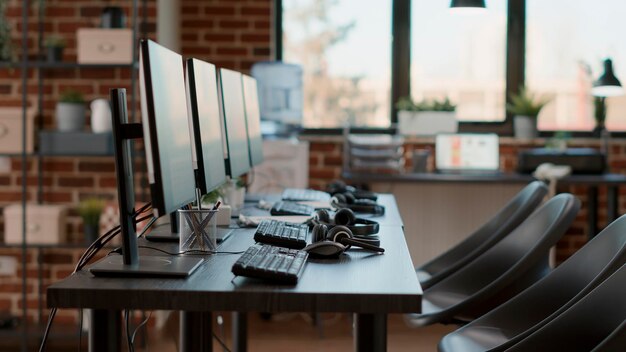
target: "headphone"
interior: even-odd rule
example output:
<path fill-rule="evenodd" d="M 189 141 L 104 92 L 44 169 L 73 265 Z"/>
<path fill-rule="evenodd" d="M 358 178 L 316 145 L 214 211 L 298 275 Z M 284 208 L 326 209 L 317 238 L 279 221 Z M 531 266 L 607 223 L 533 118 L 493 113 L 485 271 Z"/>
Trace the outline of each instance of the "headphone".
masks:
<path fill-rule="evenodd" d="M 327 189 L 327 193 L 334 195 L 340 193 L 349 193 L 353 195 L 357 199 L 367 199 L 375 201 L 377 200 L 377 194 L 373 192 L 364 190 L 360 190 L 354 187 L 346 185 L 346 183 L 340 180 L 335 180 L 328 184 Z"/>
<path fill-rule="evenodd" d="M 356 199 L 353 194 L 349 193 L 338 193 L 332 197 L 330 202 L 332 207 L 338 209 L 347 208 L 355 212 L 361 213 L 365 213 L 377 215 L 384 215 L 385 211 L 385 207 L 376 203 L 377 202 L 372 200 L 366 199 Z"/>
<path fill-rule="evenodd" d="M 380 242 L 375 235 L 376 239 L 369 239 L 360 237 L 358 238 L 354 237 L 353 234 L 348 227 L 340 225 L 336 225 L 329 228 L 326 224 L 318 223 L 313 227 L 312 234 L 312 242 L 331 241 L 344 245 L 345 247 L 344 251 L 348 249 L 352 246 L 359 247 L 368 250 L 381 253 L 385 251 L 385 249 L 380 247 Z"/>
<path fill-rule="evenodd" d="M 336 226 L 344 226 L 348 228 L 354 236 L 359 237 L 366 236 L 371 239 L 378 236 L 371 236 L 379 233 L 379 223 L 370 219 L 357 218 L 352 210 L 347 208 L 344 208 L 337 211 L 333 218 L 331 219 L 330 214 L 324 209 L 317 210 L 309 223 L 313 225 L 321 224 L 325 225 L 329 228 Z"/>

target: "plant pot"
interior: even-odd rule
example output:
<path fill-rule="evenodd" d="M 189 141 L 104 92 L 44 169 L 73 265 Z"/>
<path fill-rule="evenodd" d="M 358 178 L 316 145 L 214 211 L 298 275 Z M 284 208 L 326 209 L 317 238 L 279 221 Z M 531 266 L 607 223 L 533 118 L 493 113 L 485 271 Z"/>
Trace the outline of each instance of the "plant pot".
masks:
<path fill-rule="evenodd" d="M 91 113 L 91 128 L 94 133 L 103 133 L 112 131 L 112 122 L 111 111 L 110 106 L 108 100 L 104 99 L 97 99 L 92 101 L 90 105 Z"/>
<path fill-rule="evenodd" d="M 457 133 L 458 123 L 455 112 L 437 111 L 421 111 L 417 112 L 413 111 L 398 111 L 398 133 L 402 135 L 409 135 L 430 136 L 442 133 Z"/>
<path fill-rule="evenodd" d="M 514 137 L 521 139 L 533 139 L 538 137 L 538 132 L 536 122 L 536 117 L 517 115 L 513 117 L 514 131 Z"/>
<path fill-rule="evenodd" d="M 84 129 L 85 123 L 85 111 L 86 109 L 84 104 L 70 103 L 63 102 L 59 102 L 56 106 L 56 111 L 55 111 L 57 126 L 57 130 L 66 132 L 70 131 L 80 131 Z"/>
<path fill-rule="evenodd" d="M 64 48 L 62 47 L 47 47 L 46 50 L 46 57 L 48 62 L 61 62 L 63 59 L 63 52 Z"/>
<path fill-rule="evenodd" d="M 93 243 L 98 237 L 99 233 L 99 228 L 98 224 L 84 224 L 83 228 L 84 228 L 85 243 L 89 244 Z"/>

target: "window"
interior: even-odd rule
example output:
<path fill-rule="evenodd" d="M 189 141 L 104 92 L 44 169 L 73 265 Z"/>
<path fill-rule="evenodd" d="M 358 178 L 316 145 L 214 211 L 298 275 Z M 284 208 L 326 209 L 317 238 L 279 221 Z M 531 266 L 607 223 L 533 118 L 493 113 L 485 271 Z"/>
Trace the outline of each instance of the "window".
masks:
<path fill-rule="evenodd" d="M 540 113 L 538 125 L 541 130 L 578 130 L 589 131 L 595 127 L 593 102 L 590 92 L 593 82 L 603 72 L 602 61 L 609 56 L 613 59 L 615 74 L 624 84 L 626 79 L 626 47 L 623 36 L 626 31 L 626 24 L 623 20 L 623 16 L 626 12 L 626 3 L 622 0 L 527 0 L 526 83 L 530 90 L 550 99 L 550 103 Z M 607 129 L 612 130 L 626 130 L 626 96 L 607 98 Z"/>
<path fill-rule="evenodd" d="M 284 62 L 300 64 L 303 68 L 304 99 L 303 126 L 309 128 L 342 127 L 346 122 L 353 126 L 388 127 L 390 123 L 391 18 L 391 0 L 283 0 L 283 58 Z"/>
<path fill-rule="evenodd" d="M 505 0 L 486 0 L 487 10 L 481 13 L 463 14 L 450 11 L 450 1 L 413 0 L 411 12 L 411 94 L 414 100 L 449 98 L 453 103 L 457 104 L 457 118 L 462 121 L 481 121 L 486 122 L 503 121 L 505 117 L 505 101 L 507 5 Z"/>

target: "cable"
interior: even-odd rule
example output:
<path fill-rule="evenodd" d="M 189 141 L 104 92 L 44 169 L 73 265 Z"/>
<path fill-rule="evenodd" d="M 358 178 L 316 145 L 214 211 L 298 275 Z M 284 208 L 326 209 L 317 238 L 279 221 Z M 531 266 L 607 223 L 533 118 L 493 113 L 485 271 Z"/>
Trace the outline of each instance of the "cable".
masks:
<path fill-rule="evenodd" d="M 134 352 L 134 348 L 133 344 L 131 340 L 130 327 L 130 318 L 129 309 L 125 309 L 124 311 L 125 327 L 127 342 L 129 352 Z"/>
<path fill-rule="evenodd" d="M 157 218 L 153 216 L 151 220 L 144 227 L 138 236 L 138 238 L 140 238 L 144 236 L 144 235 L 151 226 L 156 222 L 158 218 Z"/>
<path fill-rule="evenodd" d="M 175 256 L 179 255 L 192 254 L 202 255 L 213 254 L 242 254 L 246 251 L 227 251 L 195 250 L 193 249 L 180 252 L 170 252 L 159 248 L 148 246 L 138 246 L 138 248 L 154 250 L 165 254 Z"/>
<path fill-rule="evenodd" d="M 51 328 L 51 326 L 57 311 L 57 308 L 52 308 L 49 315 L 48 321 L 39 350 L 39 352 L 41 352 L 45 351 L 46 344 L 48 335 Z"/>
<path fill-rule="evenodd" d="M 78 348 L 78 352 L 81 352 L 82 348 L 82 337 L 83 319 L 83 310 L 81 309 L 79 309 L 79 331 Z"/>
<path fill-rule="evenodd" d="M 231 351 L 221 339 L 213 332 L 212 333 L 213 338 L 217 340 L 218 342 L 222 347 L 222 348 L 228 352 L 232 352 Z"/>
<path fill-rule="evenodd" d="M 147 323 L 150 318 L 152 314 L 152 311 L 150 311 L 149 315 L 136 327 L 131 337 L 131 343 L 134 344 L 134 341 L 137 333 L 139 329 Z"/>

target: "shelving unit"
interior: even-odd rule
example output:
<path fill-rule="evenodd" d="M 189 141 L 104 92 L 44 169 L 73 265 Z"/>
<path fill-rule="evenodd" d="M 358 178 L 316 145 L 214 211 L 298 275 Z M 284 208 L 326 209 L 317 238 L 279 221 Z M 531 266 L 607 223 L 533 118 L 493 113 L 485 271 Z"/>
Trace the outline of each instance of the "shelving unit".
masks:
<path fill-rule="evenodd" d="M 40 342 L 41 332 L 46 319 L 42 316 L 43 306 L 42 296 L 46 292 L 41 292 L 43 277 L 43 263 L 42 258 L 45 250 L 63 248 L 84 248 L 85 244 L 73 243 L 49 245 L 26 244 L 27 195 L 27 182 L 23 181 L 21 186 L 22 224 L 22 243 L 18 245 L 0 244 L 0 248 L 21 248 L 22 290 L 22 313 L 20 330 L 21 350 L 25 351 L 33 347 L 33 338 Z M 23 0 L 21 19 L 22 26 L 21 37 L 21 58 L 19 62 L 0 62 L 0 70 L 11 69 L 21 69 L 21 83 L 23 87 L 28 87 L 28 69 L 36 69 L 37 91 L 37 116 L 43 116 L 44 99 L 43 94 L 45 70 L 99 69 L 106 70 L 110 69 L 123 68 L 131 69 L 131 87 L 129 96 L 131 101 L 131 120 L 135 122 L 137 93 L 135 92 L 138 75 L 137 45 L 133 45 L 132 52 L 133 62 L 128 64 L 82 64 L 71 62 L 50 62 L 37 60 L 31 61 L 32 53 L 29 47 L 29 12 L 32 0 Z M 43 154 L 40 149 L 32 153 L 26 153 L 26 137 L 27 133 L 26 124 L 28 103 L 30 94 L 26 88 L 22 90 L 22 140 L 21 153 L 10 153 L 0 154 L 1 157 L 19 158 L 21 162 L 21 180 L 27 180 L 28 175 L 27 160 L 36 158 L 37 172 L 37 203 L 43 203 L 43 159 L 49 156 Z M 39 324 L 35 326 L 29 326 L 28 322 L 27 287 L 27 251 L 35 249 L 38 260 L 38 270 L 39 290 L 38 294 Z M 44 51 L 44 34 L 45 0 L 38 6 L 37 23 L 37 50 L 36 57 L 41 58 Z M 138 44 L 139 18 L 138 13 L 139 0 L 132 0 L 130 20 L 132 27 L 132 33 L 133 43 Z M 63 340 L 78 336 L 78 331 L 72 332 L 63 331 L 58 334 Z M 8 332 L 0 331 L 0 339 L 5 340 L 5 335 L 12 335 L 14 343 L 17 338 L 14 330 Z M 39 122 L 35 127 L 35 131 L 43 130 L 43 119 L 39 117 Z M 64 156 L 75 157 L 87 156 L 93 157 L 98 155 L 86 155 L 78 153 Z M 141 0 L 144 17 L 146 12 L 146 0 Z M 57 157 L 63 155 L 53 155 Z"/>

